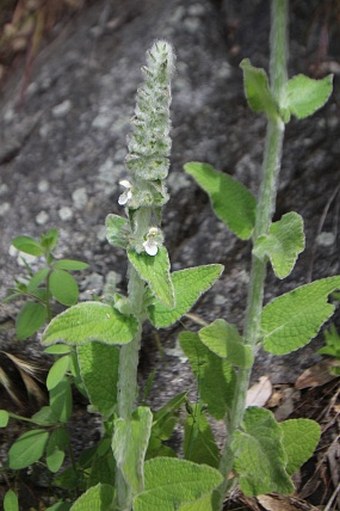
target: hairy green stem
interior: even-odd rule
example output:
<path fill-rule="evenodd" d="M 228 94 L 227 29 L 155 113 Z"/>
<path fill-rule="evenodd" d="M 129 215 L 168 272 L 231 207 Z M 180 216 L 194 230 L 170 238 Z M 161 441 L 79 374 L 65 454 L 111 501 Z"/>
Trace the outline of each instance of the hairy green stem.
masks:
<path fill-rule="evenodd" d="M 256 219 L 253 237 L 253 245 L 258 237 L 268 232 L 275 207 L 277 188 L 277 182 L 280 169 L 284 134 L 284 124 L 278 114 L 277 118 L 268 120 L 265 145 L 264 156 L 262 167 L 262 178 L 256 212 Z M 288 0 L 272 0 L 270 48 L 271 48 L 270 69 L 271 89 L 275 99 L 279 104 L 281 92 L 287 78 L 287 36 Z M 224 496 L 230 488 L 231 482 L 227 477 L 233 467 L 233 458 L 231 447 L 234 433 L 241 425 L 245 409 L 246 396 L 249 385 L 252 367 L 248 368 L 240 368 L 237 376 L 232 409 L 226 423 L 228 430 L 228 437 L 226 441 L 219 468 L 225 478 L 224 482 L 216 491 L 214 498 L 214 508 L 218 510 L 222 509 Z M 253 254 L 252 258 L 250 280 L 248 291 L 247 307 L 245 319 L 244 338 L 244 343 L 250 346 L 255 356 L 255 349 L 260 337 L 260 321 L 263 304 L 264 285 L 266 276 L 266 260 L 260 260 Z"/>
<path fill-rule="evenodd" d="M 136 251 L 139 255 L 143 250 L 149 255 L 153 256 L 148 245 L 151 228 L 157 231 L 160 222 L 161 208 L 169 200 L 164 180 L 167 176 L 169 167 L 169 155 L 171 146 L 169 109 L 171 100 L 171 90 L 170 85 L 173 68 L 174 57 L 171 46 L 163 41 L 157 41 L 147 55 L 147 67 L 143 68 L 145 81 L 137 93 L 137 101 L 133 126 L 133 131 L 128 144 L 129 151 L 125 161 L 131 175 L 131 182 L 126 180 L 120 182 L 126 189 L 119 199 L 119 204 L 125 205 L 130 224 L 130 234 L 128 250 Z M 117 405 L 119 418 L 127 421 L 131 420 L 136 406 L 137 394 L 137 374 L 142 328 L 145 317 L 145 283 L 130 263 L 128 274 L 128 297 L 130 308 L 138 322 L 138 330 L 133 340 L 126 345 L 121 347 L 119 365 Z M 130 511 L 132 507 L 132 491 L 124 479 L 122 471 L 117 467 L 116 485 L 118 506 L 121 511 Z M 159 232 L 159 241 L 163 241 Z"/>
<path fill-rule="evenodd" d="M 128 296 L 132 310 L 139 323 L 138 330 L 133 340 L 120 348 L 117 405 L 119 418 L 130 419 L 136 406 L 138 390 L 137 376 L 142 329 L 144 318 L 144 298 L 145 284 L 130 263 L 128 270 Z M 117 469 L 116 484 L 118 504 L 121 510 L 131 510 L 132 500 L 131 492 L 126 483 L 120 470 Z M 135 214 L 132 220 L 132 224 L 136 238 L 145 231 L 151 220 L 151 212 L 150 208 L 140 208 Z"/>

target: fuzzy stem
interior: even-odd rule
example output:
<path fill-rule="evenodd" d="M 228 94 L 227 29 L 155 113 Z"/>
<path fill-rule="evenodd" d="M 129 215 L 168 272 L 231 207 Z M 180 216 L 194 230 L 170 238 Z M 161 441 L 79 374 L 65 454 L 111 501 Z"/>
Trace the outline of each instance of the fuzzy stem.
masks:
<path fill-rule="evenodd" d="M 262 179 L 256 211 L 256 219 L 253 240 L 254 245 L 258 237 L 268 232 L 275 207 L 278 177 L 281 165 L 282 150 L 284 134 L 284 123 L 278 115 L 277 119 L 268 119 L 264 155 L 262 167 Z M 270 71 L 271 87 L 274 98 L 279 103 L 282 90 L 287 79 L 287 38 L 288 0 L 273 0 L 271 13 L 270 58 Z M 241 425 L 245 409 L 246 396 L 249 385 L 252 368 L 240 368 L 237 377 L 232 409 L 227 421 L 228 437 L 225 444 L 219 468 L 225 479 L 214 495 L 214 509 L 218 510 L 222 509 L 224 496 L 231 486 L 231 481 L 227 479 L 233 465 L 233 456 L 231 450 L 231 445 L 234 433 Z M 266 275 L 266 260 L 261 260 L 253 255 L 251 265 L 250 283 L 249 283 L 244 333 L 244 343 L 252 348 L 254 356 L 257 343 L 260 337 L 260 322 L 263 303 L 264 286 Z"/>
<path fill-rule="evenodd" d="M 129 153 L 126 159 L 126 166 L 130 170 L 132 181 L 130 195 L 124 202 L 130 222 L 131 236 L 129 248 L 140 254 L 151 227 L 155 227 L 154 221 L 159 222 L 161 207 L 167 202 L 168 198 L 164 181 L 168 174 L 171 143 L 169 134 L 170 126 L 169 110 L 171 98 L 170 84 L 174 58 L 171 47 L 167 42 L 158 41 L 147 54 L 148 67 L 144 68 L 145 81 L 137 93 L 137 102 L 133 124 L 133 132 L 128 145 Z M 142 328 L 145 317 L 145 283 L 130 263 L 128 270 L 128 298 L 131 310 L 138 322 L 138 330 L 133 340 L 126 345 L 122 346 L 120 351 L 117 402 L 118 417 L 127 421 L 131 420 L 136 404 L 138 390 L 137 375 Z M 117 466 L 116 484 L 118 507 L 120 511 L 130 511 L 132 507 L 132 491 L 124 479 L 122 471 Z"/>
<path fill-rule="evenodd" d="M 137 377 L 142 328 L 144 317 L 144 298 L 145 284 L 130 263 L 128 270 L 128 295 L 132 309 L 139 323 L 138 330 L 133 340 L 120 348 L 117 403 L 118 413 L 119 417 L 125 419 L 130 419 L 135 408 L 138 391 Z M 126 510 L 131 509 L 132 501 L 132 496 L 131 491 L 126 483 L 120 470 L 117 468 L 116 484 L 119 509 Z M 150 212 L 149 208 L 141 208 L 136 214 L 134 221 L 136 235 L 138 236 L 140 230 L 143 232 L 150 221 Z"/>

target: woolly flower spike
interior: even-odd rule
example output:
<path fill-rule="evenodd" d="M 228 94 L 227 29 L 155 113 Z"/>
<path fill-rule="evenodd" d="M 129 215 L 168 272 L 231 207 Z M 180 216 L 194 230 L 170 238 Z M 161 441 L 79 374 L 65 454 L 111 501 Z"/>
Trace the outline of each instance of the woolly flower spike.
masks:
<path fill-rule="evenodd" d="M 132 197 L 132 184 L 127 180 L 122 180 L 118 182 L 120 183 L 119 184 L 125 188 L 124 192 L 119 196 L 118 200 L 118 204 L 121 205 L 125 205 Z"/>
<path fill-rule="evenodd" d="M 151 227 L 148 232 L 146 236 L 146 240 L 143 244 L 144 249 L 147 254 L 151 256 L 153 256 L 157 255 L 159 247 L 162 243 L 163 239 L 162 234 L 160 229 L 156 227 Z"/>
<path fill-rule="evenodd" d="M 171 98 L 170 82 L 173 71 L 174 56 L 171 46 L 166 42 L 158 40 L 147 54 L 147 65 L 143 70 L 145 80 L 143 86 L 137 91 L 137 103 L 135 111 L 135 116 L 132 122 L 133 132 L 128 143 L 129 153 L 126 159 L 126 165 L 135 175 L 137 179 L 149 181 L 164 180 L 168 174 L 171 143 L 169 135 L 171 125 L 169 113 Z"/>

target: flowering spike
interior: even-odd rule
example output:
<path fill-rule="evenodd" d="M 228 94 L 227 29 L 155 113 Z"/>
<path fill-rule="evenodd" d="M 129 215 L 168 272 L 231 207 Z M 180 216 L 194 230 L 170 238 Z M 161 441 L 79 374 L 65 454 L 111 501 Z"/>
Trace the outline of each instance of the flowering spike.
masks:
<path fill-rule="evenodd" d="M 171 124 L 169 114 L 171 95 L 170 82 L 173 71 L 174 56 L 171 46 L 166 42 L 158 40 L 147 54 L 147 66 L 143 69 L 144 83 L 137 93 L 137 102 L 134 119 L 132 121 L 133 131 L 128 144 L 129 153 L 126 159 L 126 165 L 131 172 L 135 181 L 155 181 L 165 179 L 168 173 L 169 165 L 169 157 L 171 146 L 171 140 L 169 134 Z M 167 199 L 165 194 L 164 199 L 163 204 Z"/>

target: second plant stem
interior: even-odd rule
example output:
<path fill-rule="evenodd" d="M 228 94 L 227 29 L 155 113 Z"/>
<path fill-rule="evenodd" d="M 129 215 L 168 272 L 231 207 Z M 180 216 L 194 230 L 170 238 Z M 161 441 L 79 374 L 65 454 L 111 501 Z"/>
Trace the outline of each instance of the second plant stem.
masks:
<path fill-rule="evenodd" d="M 275 207 L 278 177 L 280 172 L 284 134 L 284 124 L 278 113 L 276 117 L 268 120 L 262 171 L 262 179 L 256 211 L 256 218 L 253 239 L 254 245 L 258 237 L 268 233 Z M 272 0 L 271 37 L 270 43 L 271 49 L 270 66 L 271 92 L 279 105 L 281 92 L 287 78 L 287 38 L 288 0 Z M 246 398 L 251 376 L 252 367 L 242 367 L 238 371 L 232 407 L 227 420 L 228 437 L 223 452 L 219 468 L 225 478 L 224 482 L 216 492 L 214 504 L 216 511 L 222 509 L 223 502 L 226 492 L 230 489 L 231 481 L 227 478 L 233 467 L 233 458 L 231 447 L 234 433 L 241 425 L 246 405 Z M 244 329 L 244 344 L 249 346 L 255 356 L 256 343 L 260 340 L 260 323 L 263 304 L 263 299 L 267 260 L 258 258 L 252 254 L 251 269 Z"/>

